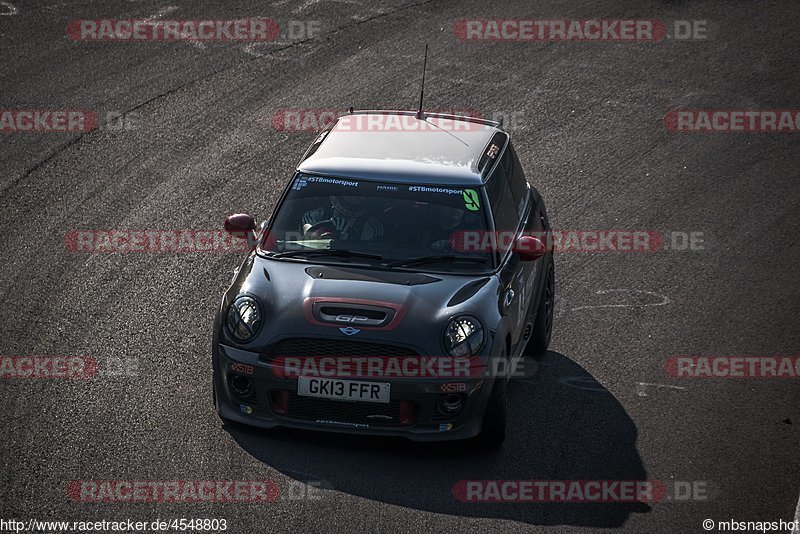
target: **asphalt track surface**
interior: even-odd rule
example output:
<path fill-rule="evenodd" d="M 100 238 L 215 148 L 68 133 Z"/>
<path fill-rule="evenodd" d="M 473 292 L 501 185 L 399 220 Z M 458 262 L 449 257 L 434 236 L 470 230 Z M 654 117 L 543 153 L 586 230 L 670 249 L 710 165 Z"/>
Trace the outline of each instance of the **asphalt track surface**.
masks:
<path fill-rule="evenodd" d="M 315 531 L 563 531 L 611 528 L 634 532 L 702 532 L 702 520 L 793 520 L 800 491 L 800 398 L 797 379 L 686 380 L 665 376 L 663 361 L 672 355 L 791 355 L 800 353 L 800 287 L 798 134 L 693 134 L 669 132 L 661 118 L 674 108 L 766 109 L 797 108 L 795 2 L 628 1 L 598 2 L 358 1 L 197 2 L 12 0 L 0 18 L 0 107 L 126 111 L 136 126 L 77 134 L 34 133 L 0 134 L 0 258 L 0 355 L 84 354 L 117 367 L 90 380 L 2 379 L 0 518 L 81 519 L 227 518 L 230 532 Z M 558 313 L 551 348 L 534 377 L 511 383 L 510 435 L 502 450 L 488 453 L 454 444 L 426 446 L 397 441 L 223 427 L 212 409 L 209 352 L 213 312 L 242 254 L 78 254 L 65 249 L 64 234 L 73 229 L 218 229 L 229 213 L 246 212 L 265 218 L 313 134 L 276 131 L 270 117 L 281 109 L 413 108 L 418 98 L 422 45 L 430 43 L 426 108 L 479 110 L 486 116 L 504 115 L 530 181 L 545 195 L 554 227 L 565 229 L 623 228 L 704 233 L 704 250 L 625 254 L 564 254 L 557 256 Z M 506 18 L 647 18 L 709 21 L 709 39 L 652 43 L 464 43 L 452 35 L 457 18 Z M 237 44 L 75 42 L 66 37 L 69 19 L 102 18 L 257 18 L 321 21 L 318 36 L 249 46 Z M 704 500 L 627 503 L 461 503 L 453 498 L 452 485 L 463 479 L 700 481 L 707 490 Z M 270 504 L 75 503 L 66 496 L 69 481 L 87 479 L 157 479 L 274 480 L 285 496 Z M 321 499 L 285 498 L 298 481 L 322 483 Z"/>

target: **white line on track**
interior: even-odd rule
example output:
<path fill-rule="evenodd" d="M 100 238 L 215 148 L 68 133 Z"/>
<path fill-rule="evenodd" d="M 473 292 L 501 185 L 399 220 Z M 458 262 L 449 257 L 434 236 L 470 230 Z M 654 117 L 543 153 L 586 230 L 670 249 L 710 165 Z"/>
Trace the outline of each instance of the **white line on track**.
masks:
<path fill-rule="evenodd" d="M 646 397 L 647 395 L 646 391 L 647 387 L 652 387 L 673 389 L 680 390 L 685 390 L 688 388 L 678 386 L 658 384 L 653 383 L 637 382 L 636 385 L 637 385 L 636 392 L 638 396 L 642 397 Z"/>
<path fill-rule="evenodd" d="M 0 6 L 4 6 L 8 10 L 5 12 L 0 12 L 0 16 L 8 16 L 17 15 L 18 11 L 17 7 L 10 3 L 4 1 L 0 1 Z"/>
<path fill-rule="evenodd" d="M 159 19 L 166 15 L 179 9 L 178 6 L 166 6 L 153 15 L 144 19 L 145 21 L 151 21 Z"/>
<path fill-rule="evenodd" d="M 796 508 L 794 520 L 795 520 L 795 525 L 796 525 L 791 534 L 800 534 L 800 528 L 797 527 L 798 523 L 800 523 L 800 496 L 798 499 L 798 504 Z"/>
<path fill-rule="evenodd" d="M 571 311 L 587 309 L 604 308 L 629 308 L 661 306 L 670 303 L 669 297 L 649 291 L 628 289 L 609 289 L 607 290 L 598 290 L 595 294 L 599 295 L 613 293 L 632 293 L 652 296 L 660 299 L 660 302 L 656 302 L 643 304 L 616 304 L 590 305 L 571 308 Z"/>
<path fill-rule="evenodd" d="M 159 24 L 158 19 L 160 19 L 166 15 L 175 11 L 180 8 L 177 6 L 168 6 L 161 9 L 156 14 L 149 17 L 143 20 L 154 22 L 154 26 Z M 205 44 L 198 41 L 188 40 L 186 42 L 202 50 L 206 48 Z"/>
<path fill-rule="evenodd" d="M 255 42 L 246 44 L 241 48 L 244 52 L 255 57 L 261 57 L 278 47 L 286 46 L 292 44 L 292 41 L 270 41 L 268 42 Z M 257 50 L 261 47 L 265 48 L 264 49 L 263 53 Z"/>

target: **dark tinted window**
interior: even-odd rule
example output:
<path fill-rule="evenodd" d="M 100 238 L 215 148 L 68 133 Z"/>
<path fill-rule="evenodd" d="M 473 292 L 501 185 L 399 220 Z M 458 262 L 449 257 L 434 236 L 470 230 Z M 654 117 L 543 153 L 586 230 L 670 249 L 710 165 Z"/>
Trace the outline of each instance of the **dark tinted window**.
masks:
<path fill-rule="evenodd" d="M 519 221 L 516 204 L 512 194 L 507 174 L 503 172 L 503 169 L 499 165 L 486 184 L 496 228 L 499 231 L 516 231 Z"/>
<path fill-rule="evenodd" d="M 511 170 L 509 176 L 512 195 L 515 201 L 520 216 L 522 216 L 528 192 L 528 185 L 522 168 L 516 153 L 510 143 L 506 151 L 509 160 L 509 166 Z"/>
<path fill-rule="evenodd" d="M 473 188 L 387 183 L 298 174 L 273 219 L 268 239 L 261 245 L 262 251 L 274 253 L 309 250 L 342 249 L 383 256 L 385 262 L 429 255 L 467 255 L 486 260 L 486 264 L 461 262 L 442 264 L 430 264 L 431 268 L 454 271 L 482 270 L 490 264 L 491 256 L 484 250 L 463 250 L 466 231 L 481 236 L 487 231 L 488 212 L 479 187 Z M 327 259 L 316 256 L 313 261 L 321 263 Z M 329 258 L 328 262 L 341 262 L 342 258 Z"/>
<path fill-rule="evenodd" d="M 523 216 L 528 189 L 526 180 L 518 159 L 513 149 L 509 143 L 498 163 L 495 174 L 500 176 L 507 181 L 510 187 L 515 211 L 520 218 Z"/>

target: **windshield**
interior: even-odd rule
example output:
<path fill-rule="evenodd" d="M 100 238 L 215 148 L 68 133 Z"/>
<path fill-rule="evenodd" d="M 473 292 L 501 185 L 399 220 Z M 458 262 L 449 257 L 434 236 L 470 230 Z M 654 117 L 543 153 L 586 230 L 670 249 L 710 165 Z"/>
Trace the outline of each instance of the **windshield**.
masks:
<path fill-rule="evenodd" d="M 316 263 L 350 263 L 419 270 L 466 272 L 484 271 L 492 267 L 492 258 L 487 251 L 468 252 L 458 245 L 458 237 L 466 231 L 486 232 L 486 214 L 480 189 L 448 186 L 428 186 L 321 177 L 300 174 L 295 178 L 284 201 L 273 218 L 269 235 L 262 241 L 261 250 L 274 256 L 307 259 Z"/>

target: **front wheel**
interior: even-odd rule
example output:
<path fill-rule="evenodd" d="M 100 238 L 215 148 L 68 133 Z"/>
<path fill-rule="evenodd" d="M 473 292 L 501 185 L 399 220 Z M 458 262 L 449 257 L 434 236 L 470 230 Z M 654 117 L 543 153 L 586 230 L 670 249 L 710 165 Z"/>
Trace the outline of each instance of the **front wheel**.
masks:
<path fill-rule="evenodd" d="M 545 353 L 549 345 L 552 332 L 554 315 L 555 291 L 555 286 L 554 263 L 551 256 L 547 267 L 545 284 L 537 312 L 530 340 L 526 352 L 533 356 L 539 356 Z"/>

